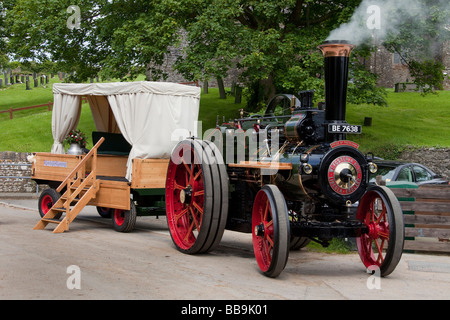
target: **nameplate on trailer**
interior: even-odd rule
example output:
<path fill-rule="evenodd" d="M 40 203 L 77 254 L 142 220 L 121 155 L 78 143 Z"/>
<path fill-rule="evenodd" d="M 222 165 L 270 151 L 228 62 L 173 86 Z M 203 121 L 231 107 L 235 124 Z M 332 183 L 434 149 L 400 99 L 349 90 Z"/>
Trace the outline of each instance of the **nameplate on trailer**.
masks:
<path fill-rule="evenodd" d="M 44 160 L 44 166 L 49 167 L 54 167 L 67 168 L 67 162 L 59 161 Z"/>
<path fill-rule="evenodd" d="M 359 145 L 356 143 L 352 141 L 344 140 L 338 140 L 340 141 L 336 141 L 330 144 L 331 148 L 334 148 L 342 146 L 349 146 L 354 148 L 357 149 L 359 148 Z"/>

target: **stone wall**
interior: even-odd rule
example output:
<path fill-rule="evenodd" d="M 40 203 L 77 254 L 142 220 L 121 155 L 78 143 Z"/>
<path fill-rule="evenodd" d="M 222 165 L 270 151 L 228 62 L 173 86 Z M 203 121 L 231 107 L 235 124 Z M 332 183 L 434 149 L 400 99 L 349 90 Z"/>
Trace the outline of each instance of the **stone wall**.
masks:
<path fill-rule="evenodd" d="M 437 174 L 442 175 L 445 179 L 450 180 L 450 149 L 438 148 L 419 148 L 417 149 L 412 147 L 405 150 L 401 155 L 400 160 L 404 160 L 410 162 L 414 162 L 419 163 L 428 167 Z"/>
<path fill-rule="evenodd" d="M 0 152 L 0 192 L 6 193 L 36 192 L 36 183 L 30 180 L 31 172 L 31 165 L 27 159 L 28 153 L 21 153 L 6 151 L 8 152 Z"/>

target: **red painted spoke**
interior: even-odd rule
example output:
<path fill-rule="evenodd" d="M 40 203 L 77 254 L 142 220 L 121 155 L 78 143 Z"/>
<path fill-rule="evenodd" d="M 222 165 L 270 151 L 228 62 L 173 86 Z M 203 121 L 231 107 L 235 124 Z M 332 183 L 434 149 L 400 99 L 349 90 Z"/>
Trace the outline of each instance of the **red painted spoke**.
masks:
<path fill-rule="evenodd" d="M 271 249 L 274 245 L 273 239 L 268 235 L 266 237 L 267 242 L 269 242 L 270 246 Z"/>
<path fill-rule="evenodd" d="M 192 175 L 192 171 L 188 164 L 184 161 L 184 159 L 181 160 L 181 161 L 183 164 L 186 170 L 189 174 L 189 176 Z"/>
<path fill-rule="evenodd" d="M 193 181 L 195 181 L 201 176 L 202 172 L 201 168 L 200 167 L 198 171 L 193 178 Z"/>
<path fill-rule="evenodd" d="M 264 213 L 261 220 L 264 221 L 268 220 L 267 219 L 267 214 L 269 210 L 270 204 L 269 205 L 269 200 L 270 199 L 266 198 L 266 202 L 264 208 Z"/>
<path fill-rule="evenodd" d="M 192 172 L 191 167 L 183 160 L 185 159 L 182 159 L 182 163 L 184 167 L 186 170 L 186 177 L 185 175 L 186 181 L 186 186 L 189 185 L 191 177 L 192 177 Z"/>
<path fill-rule="evenodd" d="M 387 240 L 389 239 L 389 231 L 386 232 L 382 231 L 378 231 L 378 234 L 380 238 Z"/>
<path fill-rule="evenodd" d="M 187 241 L 189 237 L 193 236 L 192 235 L 192 231 L 194 226 L 194 222 L 192 222 L 189 227 L 188 232 L 187 230 L 186 234 L 184 238 L 184 241 Z"/>
<path fill-rule="evenodd" d="M 193 208 L 194 206 L 196 210 L 202 215 L 203 213 L 203 208 L 201 208 L 194 200 L 192 203 Z"/>
<path fill-rule="evenodd" d="M 378 252 L 377 263 L 381 264 L 384 260 L 383 253 L 384 239 L 381 244 L 381 245 L 376 241 L 375 241 Z"/>
<path fill-rule="evenodd" d="M 381 221 L 385 221 L 386 219 L 386 209 L 384 205 L 384 202 L 383 204 L 383 209 L 379 216 L 377 217 L 376 222 L 378 225 Z"/>
<path fill-rule="evenodd" d="M 184 215 L 188 212 L 188 208 L 185 208 L 185 209 L 180 212 L 181 213 L 175 214 L 175 221 L 177 221 Z"/>
<path fill-rule="evenodd" d="M 375 201 L 373 201 L 370 203 L 369 212 L 370 214 L 367 215 L 367 219 L 368 219 L 367 223 L 369 223 L 375 220 L 374 218 L 375 214 L 375 210 L 374 205 L 375 207 Z"/>
<path fill-rule="evenodd" d="M 204 190 L 201 190 L 194 192 L 193 195 L 195 197 L 204 195 Z"/>
<path fill-rule="evenodd" d="M 174 189 L 183 190 L 187 187 L 185 186 L 183 186 L 179 184 L 176 182 L 174 182 Z"/>
<path fill-rule="evenodd" d="M 193 223 L 194 223 L 197 229 L 198 231 L 200 227 L 200 226 L 196 216 L 193 209 L 192 208 L 191 206 L 189 209 L 189 210 L 191 214 L 193 219 Z"/>

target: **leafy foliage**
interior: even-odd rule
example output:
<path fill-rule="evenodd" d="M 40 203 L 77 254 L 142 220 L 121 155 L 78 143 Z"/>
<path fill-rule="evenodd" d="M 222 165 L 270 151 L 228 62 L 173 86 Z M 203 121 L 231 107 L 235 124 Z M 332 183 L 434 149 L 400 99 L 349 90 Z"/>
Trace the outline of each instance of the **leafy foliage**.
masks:
<path fill-rule="evenodd" d="M 232 67 L 239 69 L 239 82 L 246 88 L 248 111 L 256 110 L 277 92 L 295 92 L 306 89 L 316 89 L 320 100 L 324 87 L 322 76 L 323 60 L 317 48 L 334 28 L 349 20 L 361 0 L 282 0 L 278 1 L 234 0 L 7 0 L 3 2 L 0 29 L 8 43 L 9 51 L 17 58 L 31 66 L 51 61 L 57 70 L 72 73 L 71 81 L 83 81 L 98 75 L 133 80 L 138 74 L 147 73 L 149 80 L 165 79 L 164 59 L 170 47 L 178 47 L 182 54 L 174 67 L 188 79 L 205 81 L 226 76 Z M 352 82 L 349 89 L 349 102 L 386 105 L 384 90 L 376 87 L 376 77 L 366 70 L 354 59 L 352 65 Z M 416 68 L 416 75 L 427 84 L 437 85 L 437 78 L 428 75 L 437 73 L 439 64 L 429 64 Z M 71 29 L 66 25 L 71 14 L 66 9 L 72 5 L 80 6 L 81 24 L 79 29 Z M 408 44 L 408 40 L 391 39 L 388 43 L 400 50 Z M 433 19 L 444 19 L 435 9 Z M 434 21 L 430 18 L 429 24 L 432 30 Z M 5 46 L 0 41 L 0 54 Z"/>

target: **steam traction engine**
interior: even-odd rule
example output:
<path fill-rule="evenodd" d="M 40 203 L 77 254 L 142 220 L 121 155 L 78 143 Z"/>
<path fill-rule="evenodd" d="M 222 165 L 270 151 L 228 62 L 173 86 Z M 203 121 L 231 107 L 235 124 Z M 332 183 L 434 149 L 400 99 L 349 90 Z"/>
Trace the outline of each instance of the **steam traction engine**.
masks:
<path fill-rule="evenodd" d="M 324 53 L 326 101 L 324 110 L 312 107 L 312 92 L 300 92 L 300 99 L 293 95 L 278 95 L 272 100 L 263 116 L 236 119 L 231 123 L 225 123 L 210 133 L 204 140 L 190 139 L 180 142 L 173 150 L 166 181 L 166 207 L 168 223 L 173 242 L 179 251 L 190 254 L 208 252 L 219 243 L 225 229 L 252 233 L 254 252 L 259 267 L 264 274 L 270 277 L 277 277 L 286 266 L 290 249 L 302 247 L 312 240 L 326 246 L 332 238 L 355 237 L 362 262 L 369 269 L 379 268 L 381 276 L 386 276 L 394 270 L 402 255 L 404 236 L 404 228 L 402 212 L 396 197 L 388 188 L 380 186 L 369 186 L 369 172 L 376 173 L 376 167 L 370 155 L 362 155 L 356 143 L 346 140 L 347 133 L 360 133 L 362 127 L 350 125 L 345 121 L 346 96 L 349 58 L 353 46 L 344 41 L 329 41 L 318 47 Z M 245 132 L 243 139 L 236 139 L 236 132 Z M 252 150 L 252 143 L 258 146 Z"/>

